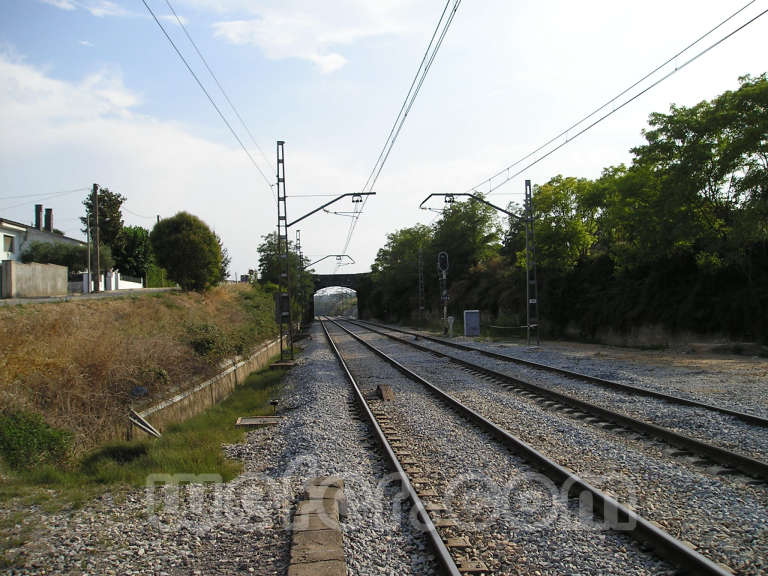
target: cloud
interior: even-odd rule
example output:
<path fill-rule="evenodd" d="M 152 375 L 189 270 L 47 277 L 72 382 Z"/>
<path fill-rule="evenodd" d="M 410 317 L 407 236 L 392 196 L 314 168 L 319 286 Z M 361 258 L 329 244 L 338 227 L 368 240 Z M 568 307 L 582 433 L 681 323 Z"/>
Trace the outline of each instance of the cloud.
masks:
<path fill-rule="evenodd" d="M 42 2 L 63 10 L 72 11 L 79 9 L 85 10 L 97 17 L 120 17 L 135 16 L 136 14 L 128 10 L 119 4 L 110 0 L 83 0 L 79 1 L 69 0 L 41 0 Z"/>
<path fill-rule="evenodd" d="M 100 0 L 95 2 L 89 2 L 83 5 L 83 7 L 96 17 L 103 17 L 107 16 L 116 17 L 122 17 L 130 15 L 132 13 L 116 3 L 109 0 Z"/>
<path fill-rule="evenodd" d="M 252 17 L 230 20 L 223 20 L 213 24 L 214 35 L 236 45 L 251 45 L 260 48 L 267 58 L 274 60 L 293 58 L 311 62 L 323 73 L 331 73 L 346 65 L 347 59 L 340 53 L 340 49 L 370 38 L 401 35 L 408 31 L 408 22 L 414 20 L 408 10 L 415 8 L 415 3 L 399 1 L 366 2 L 358 0 L 336 0 L 332 2 L 308 2 L 300 0 L 290 0 L 279 2 L 272 0 L 250 9 Z M 208 8 L 224 12 L 229 7 L 237 10 L 241 3 L 236 2 L 204 2 Z"/>
<path fill-rule="evenodd" d="M 182 125 L 141 114 L 136 110 L 142 96 L 125 86 L 119 71 L 110 68 L 102 69 L 76 82 L 63 82 L 15 57 L 0 52 L 0 138 L 0 168 L 4 190 L 43 191 L 88 187 L 95 182 L 125 194 L 128 198 L 127 207 L 136 214 L 169 216 L 185 209 L 199 216 L 218 231 L 233 257 L 233 271 L 243 272 L 256 263 L 253 230 L 271 230 L 273 212 L 263 207 L 272 201 L 270 193 L 241 149 L 227 140 L 221 143 L 199 137 Z M 46 207 L 54 208 L 57 222 L 72 222 L 62 228 L 70 235 L 79 237 L 77 217 L 81 215 L 81 199 L 74 195 L 46 201 Z M 30 204 L 7 211 L 2 216 L 25 222 L 30 220 L 35 199 L 30 197 Z M 125 213 L 126 223 L 152 227 L 153 221 Z M 233 217 L 233 214 L 250 214 L 249 219 Z"/>
<path fill-rule="evenodd" d="M 81 40 L 80 39 L 79 44 L 86 47 L 94 47 L 94 44 L 89 41 L 85 40 Z"/>
<path fill-rule="evenodd" d="M 159 19 L 170 23 L 178 26 L 180 20 L 183 25 L 186 26 L 188 25 L 188 21 L 185 17 L 180 15 L 179 16 L 179 20 L 175 19 L 177 17 L 172 14 L 167 14 L 163 15 L 158 16 Z"/>
<path fill-rule="evenodd" d="M 42 2 L 53 6 L 63 10 L 71 11 L 76 10 L 76 5 L 69 0 L 41 0 Z"/>

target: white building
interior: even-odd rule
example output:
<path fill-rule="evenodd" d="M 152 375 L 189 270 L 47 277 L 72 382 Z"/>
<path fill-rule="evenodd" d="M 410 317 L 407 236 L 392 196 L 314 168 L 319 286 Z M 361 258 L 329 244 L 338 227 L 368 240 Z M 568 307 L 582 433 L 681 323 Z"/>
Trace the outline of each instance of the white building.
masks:
<path fill-rule="evenodd" d="M 43 219 L 43 207 L 40 203 L 35 206 L 34 225 L 27 225 L 0 217 L 0 238 L 3 242 L 0 246 L 0 261 L 7 260 L 20 261 L 22 253 L 34 242 L 40 242 L 64 244 L 82 246 L 86 246 L 85 242 L 53 232 L 53 212 L 50 208 L 45 210 L 45 214 Z"/>

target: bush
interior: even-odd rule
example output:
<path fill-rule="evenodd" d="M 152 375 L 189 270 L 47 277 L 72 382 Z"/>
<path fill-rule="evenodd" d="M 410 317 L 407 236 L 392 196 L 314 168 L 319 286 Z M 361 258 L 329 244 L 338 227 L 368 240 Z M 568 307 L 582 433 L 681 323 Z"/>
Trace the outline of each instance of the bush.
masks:
<path fill-rule="evenodd" d="M 219 283 L 221 279 L 223 257 L 221 247 L 216 236 L 202 220 L 186 212 L 181 212 L 172 217 L 162 220 L 156 224 L 150 235 L 152 248 L 157 264 L 167 270 L 169 278 L 175 281 L 186 291 L 193 290 L 201 292 Z"/>
<path fill-rule="evenodd" d="M 50 427 L 39 414 L 20 411 L 0 413 L 0 455 L 10 467 L 15 469 L 30 468 L 37 464 L 44 463 L 59 463 L 68 456 L 71 445 L 71 435 L 68 431 Z"/>
<path fill-rule="evenodd" d="M 231 347 L 226 336 L 219 327 L 213 324 L 200 324 L 189 327 L 191 346 L 198 355 L 204 357 L 209 360 L 216 360 L 226 355 L 231 351 Z"/>

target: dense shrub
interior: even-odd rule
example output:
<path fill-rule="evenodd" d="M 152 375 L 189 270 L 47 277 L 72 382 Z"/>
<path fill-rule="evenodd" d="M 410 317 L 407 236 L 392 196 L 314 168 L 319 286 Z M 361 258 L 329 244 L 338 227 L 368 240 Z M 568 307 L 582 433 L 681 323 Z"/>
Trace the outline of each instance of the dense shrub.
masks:
<path fill-rule="evenodd" d="M 12 468 L 18 469 L 31 467 L 40 463 L 55 463 L 63 461 L 68 455 L 71 444 L 71 434 L 64 430 L 53 428 L 46 423 L 40 415 L 22 411 L 6 411 L 0 413 L 0 454 L 5 462 Z"/>

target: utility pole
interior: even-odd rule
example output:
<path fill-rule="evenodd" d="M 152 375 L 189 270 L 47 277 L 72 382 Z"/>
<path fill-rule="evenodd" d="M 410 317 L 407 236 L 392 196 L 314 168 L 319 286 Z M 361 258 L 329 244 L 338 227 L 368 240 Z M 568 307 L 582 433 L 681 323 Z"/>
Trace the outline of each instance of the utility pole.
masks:
<path fill-rule="evenodd" d="M 86 219 L 87 235 L 87 272 L 88 276 L 87 293 L 90 293 L 92 289 L 92 283 L 91 260 L 91 246 L 90 219 L 88 216 Z"/>
<path fill-rule="evenodd" d="M 284 156 L 284 141 L 277 141 L 277 192 L 278 214 L 277 239 L 277 251 L 279 267 L 279 286 L 277 307 L 280 323 L 281 361 L 292 360 L 294 356 L 293 347 L 293 329 L 291 319 L 290 292 L 290 286 L 288 270 L 289 264 L 288 228 L 286 198 Z M 288 344 L 283 343 L 286 336 L 288 340 Z"/>
<path fill-rule="evenodd" d="M 418 285 L 417 289 L 418 317 L 419 327 L 423 327 L 424 303 L 424 290 L 423 267 L 423 251 L 421 246 L 419 246 L 418 257 Z"/>
<path fill-rule="evenodd" d="M 93 203 L 95 215 L 95 238 L 96 260 L 96 277 L 95 281 L 94 292 L 98 293 L 100 290 L 100 237 L 99 214 L 99 201 L 98 194 L 99 186 L 95 182 L 93 185 Z"/>
<path fill-rule="evenodd" d="M 297 288 L 297 295 L 301 308 L 301 315 L 299 321 L 303 323 L 305 318 L 305 301 L 304 288 L 302 280 L 303 264 L 303 258 L 301 244 L 301 235 L 300 237 L 301 230 L 297 229 L 296 234 L 295 249 L 298 256 L 298 261 L 296 275 L 298 285 Z"/>
<path fill-rule="evenodd" d="M 449 266 L 448 252 L 442 251 L 437 255 L 437 265 L 440 281 L 440 287 L 441 299 L 443 307 L 443 319 L 444 335 L 448 335 L 447 305 L 449 300 L 447 286 L 447 273 Z"/>
<path fill-rule="evenodd" d="M 526 217 L 525 221 L 526 237 L 526 294 L 527 326 L 527 344 L 531 346 L 532 338 L 532 331 L 535 331 L 536 345 L 540 344 L 538 321 L 538 309 L 536 263 L 536 257 L 534 231 L 534 218 L 532 200 L 531 180 L 525 180 L 525 203 Z"/>

